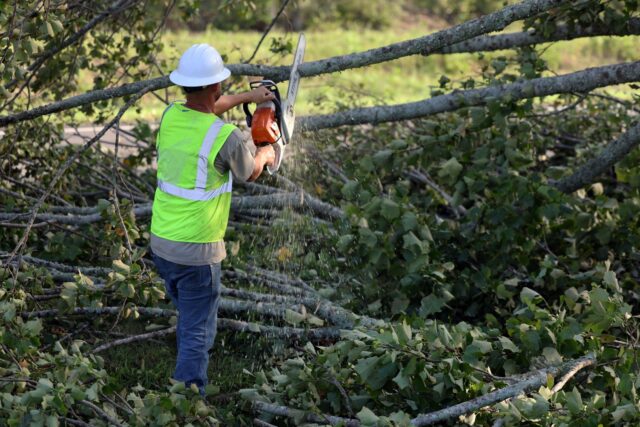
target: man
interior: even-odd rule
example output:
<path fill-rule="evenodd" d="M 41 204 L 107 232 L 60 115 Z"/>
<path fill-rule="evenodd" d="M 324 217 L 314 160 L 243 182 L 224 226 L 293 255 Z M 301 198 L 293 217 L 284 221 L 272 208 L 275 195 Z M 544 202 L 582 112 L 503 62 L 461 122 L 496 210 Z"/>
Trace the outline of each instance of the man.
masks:
<path fill-rule="evenodd" d="M 181 57 L 177 69 L 170 74 L 170 81 L 183 88 L 187 102 L 175 102 L 164 111 L 157 137 L 158 166 L 157 171 L 158 184 L 153 203 L 150 244 L 156 266 L 165 283 L 167 292 L 179 312 L 177 328 L 177 344 L 178 354 L 174 378 L 189 385 L 195 384 L 202 395 L 207 382 L 208 352 L 212 347 L 216 333 L 217 312 L 220 295 L 221 261 L 227 256 L 223 239 L 226 230 L 231 202 L 232 180 L 255 180 L 267 165 L 273 165 L 275 155 L 272 146 L 255 148 L 251 140 L 245 141 L 236 126 L 224 122 L 217 116 L 245 101 L 258 103 L 275 98 L 266 88 L 259 88 L 243 94 L 223 96 L 221 84 L 230 74 L 218 52 L 211 45 L 197 44 L 190 47 Z"/>

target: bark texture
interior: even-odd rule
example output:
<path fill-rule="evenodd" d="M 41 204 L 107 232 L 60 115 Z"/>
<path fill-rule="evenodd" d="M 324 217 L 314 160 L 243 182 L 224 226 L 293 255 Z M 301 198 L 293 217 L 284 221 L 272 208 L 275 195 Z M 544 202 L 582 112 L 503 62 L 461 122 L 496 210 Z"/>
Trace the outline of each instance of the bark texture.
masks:
<path fill-rule="evenodd" d="M 626 26 L 614 27 L 602 25 L 602 24 L 590 27 L 570 29 L 565 26 L 558 27 L 554 33 L 547 37 L 542 34 L 529 32 L 518 32 L 489 36 L 488 35 L 480 36 L 444 48 L 435 53 L 451 54 L 452 53 L 469 53 L 502 50 L 534 45 L 549 42 L 569 40 L 580 38 L 600 36 L 619 36 L 640 35 L 640 18 L 630 18 Z"/>
<path fill-rule="evenodd" d="M 493 99 L 516 100 L 566 93 L 583 93 L 598 88 L 613 85 L 640 81 L 640 61 L 592 68 L 556 77 L 543 77 L 506 85 L 492 86 L 484 88 L 458 91 L 421 101 L 395 105 L 360 108 L 332 114 L 300 117 L 297 122 L 300 129 L 306 131 L 312 131 L 327 128 L 333 128 L 345 125 L 371 124 L 398 121 L 433 115 L 471 106 L 482 105 Z"/>
<path fill-rule="evenodd" d="M 537 15 L 561 4 L 567 0 L 526 0 L 520 3 L 506 7 L 493 13 L 426 36 L 356 53 L 329 58 L 322 60 L 303 63 L 299 69 L 301 77 L 307 77 L 351 69 L 388 61 L 415 54 L 430 54 L 450 45 L 491 32 L 501 30 L 513 22 Z M 0 116 L 0 127 L 102 100 L 125 96 L 142 91 L 153 91 L 171 86 L 167 75 L 153 79 L 120 86 L 120 87 L 90 92 L 12 115 Z M 259 76 L 279 82 L 288 79 L 290 67 L 275 67 L 245 64 L 232 64 L 227 66 L 233 74 Z"/>
<path fill-rule="evenodd" d="M 640 123 L 638 123 L 631 128 L 616 140 L 612 142 L 597 156 L 590 160 L 580 167 L 571 175 L 551 184 L 564 193 L 570 193 L 595 182 L 597 178 L 616 163 L 621 160 L 634 148 L 640 144 Z"/>

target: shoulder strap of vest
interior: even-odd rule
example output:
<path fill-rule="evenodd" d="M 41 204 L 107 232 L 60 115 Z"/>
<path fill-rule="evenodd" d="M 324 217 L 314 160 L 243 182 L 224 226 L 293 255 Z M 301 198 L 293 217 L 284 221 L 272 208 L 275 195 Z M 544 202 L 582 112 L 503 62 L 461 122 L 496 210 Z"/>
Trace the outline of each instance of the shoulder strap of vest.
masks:
<path fill-rule="evenodd" d="M 195 188 L 204 190 L 207 182 L 209 159 L 209 155 L 219 133 L 225 123 L 221 118 L 216 118 L 212 125 L 209 128 L 203 140 L 198 157 L 196 184 Z"/>

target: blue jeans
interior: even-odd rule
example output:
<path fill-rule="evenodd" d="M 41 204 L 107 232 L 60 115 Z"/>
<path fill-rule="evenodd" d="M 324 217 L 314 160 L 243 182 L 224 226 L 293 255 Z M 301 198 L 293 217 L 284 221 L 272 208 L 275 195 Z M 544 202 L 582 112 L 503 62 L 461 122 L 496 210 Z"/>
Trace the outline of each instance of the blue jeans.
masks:
<path fill-rule="evenodd" d="M 207 369 L 209 361 L 209 351 L 213 345 L 217 328 L 217 314 L 220 296 L 221 280 L 221 263 L 201 266 L 189 266 L 177 264 L 153 254 L 153 259 L 158 271 L 165 282 L 166 291 L 179 312 L 177 327 L 177 348 L 178 352 L 174 379 L 185 382 L 186 385 L 195 384 L 202 395 L 204 388 L 207 384 Z"/>

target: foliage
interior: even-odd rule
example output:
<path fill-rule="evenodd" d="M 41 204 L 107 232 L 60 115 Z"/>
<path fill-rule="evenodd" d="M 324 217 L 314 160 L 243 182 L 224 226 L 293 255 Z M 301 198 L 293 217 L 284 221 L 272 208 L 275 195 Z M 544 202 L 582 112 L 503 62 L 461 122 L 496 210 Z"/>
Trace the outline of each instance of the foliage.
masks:
<path fill-rule="evenodd" d="M 227 348 L 241 348 L 245 375 L 221 365 L 248 400 L 263 400 L 309 411 L 357 418 L 365 425 L 405 425 L 413 416 L 471 399 L 519 379 L 517 375 L 593 352 L 599 364 L 577 376 L 561 392 L 552 392 L 552 381 L 529 394 L 459 419 L 462 423 L 486 425 L 500 418 L 513 425 L 635 425 L 640 417 L 637 394 L 638 218 L 640 179 L 637 149 L 591 187 L 572 194 L 559 193 L 552 181 L 567 175 L 632 123 L 634 104 L 587 94 L 572 94 L 537 102 L 495 98 L 484 105 L 401 124 L 343 129 L 318 134 L 294 147 L 294 160 L 283 167 L 284 176 L 300 179 L 308 193 L 340 206 L 347 216 L 344 222 L 286 216 L 263 222 L 252 217 L 227 235 L 233 273 L 239 275 L 246 263 L 295 272 L 317 286 L 320 294 L 355 311 L 382 319 L 380 326 L 344 331 L 338 342 L 320 341 L 302 347 L 271 339 L 256 340 L 238 333 Z M 149 225 L 133 211 L 153 192 L 153 131 L 140 122 L 130 132 L 146 144 L 142 150 L 120 161 L 99 149 L 88 149 L 58 182 L 41 210 L 61 216 L 87 212 L 100 218 L 92 223 L 41 221 L 31 230 L 22 262 L 0 268 L 0 418 L 8 425 L 108 424 L 111 417 L 127 425 L 183 425 L 248 424 L 254 416 L 249 407 L 236 407 L 237 391 L 210 387 L 207 398 L 170 381 L 122 381 L 125 370 L 117 357 L 145 361 L 135 344 L 121 353 L 92 353 L 107 333 L 126 331 L 121 323 L 137 322 L 139 332 L 167 326 L 140 320 L 145 310 L 171 307 L 148 258 Z M 6 2 L 1 5 L 0 63 L 4 84 L 0 96 L 4 115 L 89 90 L 143 79 L 168 65 L 155 55 L 163 49 L 159 36 L 162 18 L 173 10 L 174 2 L 155 2 L 153 11 L 136 1 L 106 17 L 76 43 L 49 55 L 113 2 L 92 2 L 92 11 L 73 2 Z M 6 127 L 0 151 L 3 211 L 16 217 L 0 228 L 0 254 L 4 261 L 25 231 L 20 222 L 77 147 L 64 132 L 80 117 L 72 111 Z M 418 81 L 415 93 L 436 94 L 535 78 L 551 71 L 540 51 L 528 47 L 513 54 L 479 55 L 477 75 L 431 77 L 432 88 L 408 73 L 393 78 Z M 637 3 L 581 1 L 528 21 L 525 26 L 547 33 L 559 25 L 620 24 L 637 13 Z M 366 10 L 360 1 L 338 3 L 317 13 L 317 24 L 333 19 L 364 22 L 373 29 L 387 26 L 393 15 L 378 14 L 379 1 Z M 119 99 L 83 107 L 83 117 L 103 124 L 122 103 Z M 187 1 L 174 5 L 184 20 L 192 20 L 207 4 Z M 239 15 L 250 2 L 224 2 L 236 25 L 246 25 Z M 264 18 L 266 2 L 255 2 L 246 22 Z M 286 320 L 315 319 L 315 314 L 288 311 Z M 91 314 L 107 307 L 118 307 L 115 319 Z M 156 353 L 171 359 L 170 342 L 160 342 Z M 339 107 L 362 102 L 359 96 L 341 97 Z M 436 61 L 424 69 L 416 59 L 416 76 L 438 65 Z M 356 89 L 370 87 L 371 75 L 363 77 Z M 292 421 L 262 415 L 267 421 L 282 424 Z M 475 2 L 478 12 L 496 6 Z M 250 284 L 251 290 L 266 291 L 260 282 Z M 91 269 L 99 269 L 101 280 L 92 279 Z M 31 263 L 29 255 L 39 258 L 40 268 Z M 40 57 L 46 65 L 31 68 Z M 70 271 L 60 261 L 78 266 Z M 318 167 L 321 160 L 336 168 Z"/>
<path fill-rule="evenodd" d="M 503 405 L 498 413 L 479 413 L 466 418 L 465 422 L 489 425 L 495 417 L 503 417 L 509 422 L 528 422 L 534 425 L 550 425 L 584 418 L 591 425 L 608 425 L 619 421 L 637 419 L 637 400 L 633 384 L 637 381 L 637 373 L 626 370 L 638 358 L 635 350 L 618 348 L 611 340 L 613 334 L 633 333 L 637 325 L 630 315 L 631 306 L 625 303 L 620 290 L 609 290 L 594 283 L 580 290 L 571 287 L 551 308 L 535 290 L 523 287 L 518 298 L 518 305 L 505 325 L 489 321 L 486 327 L 479 328 L 463 322 L 448 326 L 436 320 L 413 319 L 413 327 L 405 322 L 391 325 L 377 331 L 354 331 L 345 333 L 343 341 L 325 348 L 306 347 L 304 355 L 287 361 L 277 368 L 256 375 L 255 388 L 241 391 L 246 399 L 282 403 L 305 411 L 355 416 L 366 426 L 405 425 L 418 413 L 430 412 L 484 394 L 533 368 L 551 365 L 587 352 L 596 352 L 602 365 L 571 391 L 552 393 L 553 380 L 528 398 L 515 399 Z M 615 381 L 624 381 L 625 387 L 618 388 Z M 605 399 L 613 394 L 617 399 Z"/>

